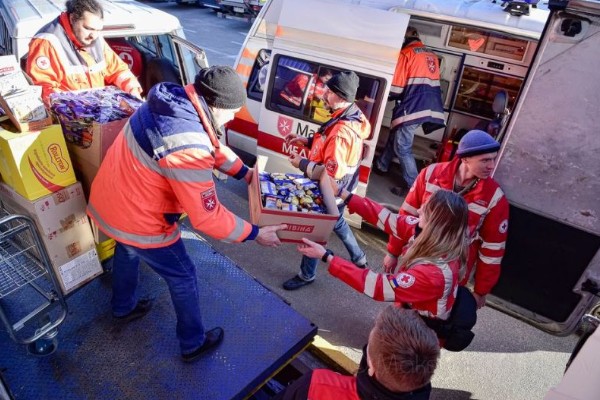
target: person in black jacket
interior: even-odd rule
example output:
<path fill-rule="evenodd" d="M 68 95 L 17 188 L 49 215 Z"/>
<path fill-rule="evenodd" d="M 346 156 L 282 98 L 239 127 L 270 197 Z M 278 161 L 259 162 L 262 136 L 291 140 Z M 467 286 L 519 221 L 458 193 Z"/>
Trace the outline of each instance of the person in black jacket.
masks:
<path fill-rule="evenodd" d="M 330 370 L 318 369 L 304 375 L 275 397 L 276 400 L 323 400 L 330 399 L 343 400 L 368 399 L 391 400 L 428 400 L 431 392 L 430 381 L 435 370 L 440 353 L 439 343 L 436 334 L 429 328 L 415 311 L 390 305 L 379 314 L 374 327 L 370 333 L 368 343 L 363 350 L 363 356 L 356 376 L 344 376 Z"/>

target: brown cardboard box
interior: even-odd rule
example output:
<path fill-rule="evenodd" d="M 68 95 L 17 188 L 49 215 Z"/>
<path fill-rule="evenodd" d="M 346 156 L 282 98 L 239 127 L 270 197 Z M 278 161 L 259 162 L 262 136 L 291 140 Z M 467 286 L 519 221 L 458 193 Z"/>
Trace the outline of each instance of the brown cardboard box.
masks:
<path fill-rule="evenodd" d="M 286 211 L 268 208 L 263 207 L 261 199 L 259 173 L 262 169 L 261 164 L 264 164 L 259 160 L 256 165 L 256 171 L 249 186 L 249 194 L 250 218 L 251 222 L 260 226 L 275 225 L 284 223 L 288 225 L 287 229 L 278 232 L 279 239 L 283 242 L 301 242 L 302 238 L 306 238 L 319 243 L 326 243 L 338 219 L 339 215 L 335 200 L 334 194 L 329 184 L 323 182 L 328 178 L 324 173 L 321 179 L 320 189 L 329 214 L 306 213 Z"/>
<path fill-rule="evenodd" d="M 60 125 L 53 125 L 40 131 L 19 133 L 6 130 L 0 128 L 0 173 L 4 182 L 8 184 L 24 197 L 30 200 L 34 200 L 71 185 L 76 182 L 74 169 L 70 159 Z"/>
<path fill-rule="evenodd" d="M 102 267 L 98 258 L 94 241 L 88 218 L 85 211 L 86 204 L 81 185 L 77 183 L 49 195 L 33 201 L 28 200 L 21 196 L 6 184 L 0 183 L 0 198 L 5 209 L 10 213 L 26 215 L 33 219 L 52 263 L 53 269 L 65 295 L 80 287 L 102 273 Z"/>
<path fill-rule="evenodd" d="M 67 141 L 67 144 L 71 158 L 79 163 L 80 161 L 99 167 L 107 152 L 121 130 L 129 119 L 122 119 L 103 124 L 93 122 L 90 129 L 91 143 L 87 148 Z"/>

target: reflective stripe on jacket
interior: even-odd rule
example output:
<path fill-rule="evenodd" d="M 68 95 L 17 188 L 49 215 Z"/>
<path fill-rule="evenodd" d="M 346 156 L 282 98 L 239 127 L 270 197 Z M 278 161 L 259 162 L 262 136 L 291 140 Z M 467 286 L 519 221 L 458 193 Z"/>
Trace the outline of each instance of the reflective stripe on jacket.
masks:
<path fill-rule="evenodd" d="M 398 126 L 428 123 L 444 126 L 445 122 L 440 84 L 440 74 L 438 57 L 418 40 L 407 45 L 401 50 L 392 83 L 392 92 L 400 93 L 400 98 L 393 110 L 393 114 L 390 128 L 392 129 Z"/>
<path fill-rule="evenodd" d="M 495 180 L 491 177 L 480 181 L 468 192 L 462 195 L 468 204 L 469 212 L 468 222 L 471 241 L 466 274 L 460 285 L 465 285 L 474 272 L 474 292 L 480 295 L 485 295 L 489 293 L 498 281 L 502 258 L 504 254 L 508 227 L 509 205 L 503 192 Z M 434 192 L 440 189 L 453 190 L 454 186 L 454 179 L 460 164 L 461 160 L 457 157 L 454 161 L 432 164 L 421 171 L 401 207 L 400 212 L 416 216 L 418 210 Z M 400 254 L 402 247 L 392 235 L 387 247 L 389 252 L 396 255 Z"/>
<path fill-rule="evenodd" d="M 26 70 L 35 84 L 42 86 L 42 97 L 46 100 L 49 95 L 54 92 L 79 90 L 113 85 L 128 93 L 141 86 L 127 66 L 108 45 L 102 37 L 98 37 L 91 47 L 85 48 L 80 45 L 73 33 L 66 13 L 62 13 L 59 17 L 44 26 L 32 39 L 29 45 L 29 54 L 27 60 Z"/>
<path fill-rule="evenodd" d="M 201 103 L 200 116 L 183 87 L 170 83 L 161 83 L 151 89 L 147 101 L 132 116 L 109 150 L 93 182 L 88 207 L 88 214 L 105 234 L 123 243 L 143 248 L 153 248 L 167 246 L 176 241 L 180 236 L 176 221 L 182 212 L 186 212 L 195 229 L 217 239 L 230 242 L 239 242 L 256 237 L 259 229 L 227 210 L 218 200 L 212 175 L 213 167 L 237 179 L 243 178 L 249 170 L 241 160 L 226 146 L 219 143 L 213 131 L 207 105 L 201 97 L 196 98 Z"/>
<path fill-rule="evenodd" d="M 334 256 L 329 268 L 330 273 L 348 284 L 358 291 L 378 301 L 386 301 L 409 305 L 423 316 L 446 320 L 449 316 L 455 299 L 459 276 L 460 264 L 459 260 L 439 260 L 432 262 L 415 264 L 394 274 L 377 273 L 368 269 L 360 269 L 356 267 L 349 261 Z M 366 221 L 398 239 L 398 245 L 405 245 L 413 240 L 418 219 L 408 215 L 395 214 L 386 208 L 371 200 L 354 194 L 348 203 L 348 209 L 350 213 L 357 213 Z"/>

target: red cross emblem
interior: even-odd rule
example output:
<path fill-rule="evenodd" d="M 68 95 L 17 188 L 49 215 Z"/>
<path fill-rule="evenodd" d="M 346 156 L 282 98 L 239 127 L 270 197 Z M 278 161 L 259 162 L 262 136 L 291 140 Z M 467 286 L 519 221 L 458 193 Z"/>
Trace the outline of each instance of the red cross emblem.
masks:
<path fill-rule="evenodd" d="M 49 68 L 50 66 L 50 62 L 47 56 L 41 56 L 37 58 L 35 62 L 37 67 L 42 70 L 45 70 Z"/>
<path fill-rule="evenodd" d="M 206 211 L 210 212 L 214 210 L 217 204 L 217 200 L 216 193 L 214 188 L 211 188 L 201 193 L 201 197 L 203 206 Z"/>
<path fill-rule="evenodd" d="M 277 127 L 279 134 L 284 137 L 290 134 L 292 129 L 293 120 L 290 118 L 279 116 L 278 118 Z"/>
<path fill-rule="evenodd" d="M 415 279 L 412 275 L 404 273 L 401 273 L 397 276 L 396 281 L 399 287 L 407 288 L 413 285 L 415 281 Z"/>

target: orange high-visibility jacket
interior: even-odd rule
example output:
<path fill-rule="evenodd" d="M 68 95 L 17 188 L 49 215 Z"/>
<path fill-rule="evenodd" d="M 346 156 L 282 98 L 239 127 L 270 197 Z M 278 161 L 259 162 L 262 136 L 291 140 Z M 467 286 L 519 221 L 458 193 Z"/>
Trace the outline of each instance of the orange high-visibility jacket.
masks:
<path fill-rule="evenodd" d="M 74 35 L 67 14 L 63 12 L 60 16 L 42 28 L 32 39 L 29 45 L 29 53 L 26 67 L 26 71 L 32 79 L 35 84 L 42 87 L 42 97 L 45 101 L 51 93 L 56 92 L 103 87 L 107 85 L 113 85 L 126 92 L 130 93 L 135 89 L 141 89 L 141 85 L 128 67 L 108 45 L 102 37 L 98 38 L 91 47 L 83 48 Z"/>
<path fill-rule="evenodd" d="M 180 236 L 177 221 L 181 213 L 186 212 L 194 228 L 214 238 L 229 242 L 238 242 L 254 239 L 258 233 L 258 228 L 232 213 L 219 203 L 212 173 L 214 168 L 237 179 L 243 179 L 249 170 L 238 157 L 226 146 L 218 142 L 211 123 L 208 108 L 202 97 L 197 96 L 191 84 L 184 88 L 174 83 L 162 83 L 154 86 L 149 93 L 147 101 L 136 111 L 110 148 L 93 182 L 87 211 L 89 215 L 106 235 L 122 243 L 142 248 L 155 248 L 168 246 L 178 240 Z"/>

